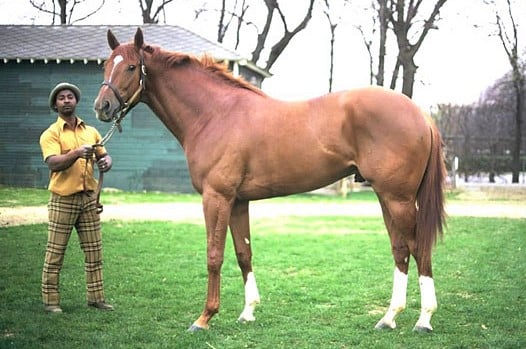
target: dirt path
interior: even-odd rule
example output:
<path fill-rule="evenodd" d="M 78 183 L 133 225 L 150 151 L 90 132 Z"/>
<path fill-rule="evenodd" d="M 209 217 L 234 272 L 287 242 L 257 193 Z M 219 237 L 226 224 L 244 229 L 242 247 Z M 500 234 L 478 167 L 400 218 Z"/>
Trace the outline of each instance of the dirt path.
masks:
<path fill-rule="evenodd" d="M 321 204 L 316 203 L 300 204 L 274 203 L 270 201 L 260 201 L 251 203 L 250 210 L 250 215 L 252 219 L 288 216 L 381 216 L 381 211 L 379 205 L 375 203 Z M 202 205 L 197 203 L 154 204 L 133 204 L 105 205 L 102 215 L 102 221 L 119 220 L 132 220 L 143 221 L 147 220 L 203 222 Z M 520 202 L 463 202 L 448 204 L 447 209 L 448 216 L 498 217 L 526 218 L 526 203 Z M 32 207 L 0 208 L 0 227 L 41 223 L 47 222 L 47 206 Z"/>

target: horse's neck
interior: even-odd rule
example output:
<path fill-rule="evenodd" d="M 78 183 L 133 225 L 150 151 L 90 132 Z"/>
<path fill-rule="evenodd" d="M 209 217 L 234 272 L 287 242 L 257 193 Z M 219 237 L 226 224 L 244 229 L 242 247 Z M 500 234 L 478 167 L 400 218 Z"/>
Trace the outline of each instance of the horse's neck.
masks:
<path fill-rule="evenodd" d="M 198 133 L 200 127 L 208 122 L 211 117 L 217 114 L 222 109 L 228 89 L 235 90 L 235 88 L 227 85 L 210 74 L 198 68 L 187 67 L 168 70 L 148 72 L 148 82 L 146 86 L 147 94 L 147 103 L 152 110 L 183 145 L 186 138 L 191 138 L 192 134 Z"/>

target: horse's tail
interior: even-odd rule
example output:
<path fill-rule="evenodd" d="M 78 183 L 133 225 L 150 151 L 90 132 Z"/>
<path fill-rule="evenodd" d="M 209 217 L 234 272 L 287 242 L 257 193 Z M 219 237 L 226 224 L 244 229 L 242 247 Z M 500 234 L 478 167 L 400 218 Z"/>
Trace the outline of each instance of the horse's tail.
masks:
<path fill-rule="evenodd" d="M 447 173 L 445 166 L 442 148 L 442 139 L 439 131 L 435 123 L 429 117 L 429 121 L 431 132 L 431 150 L 426 168 L 417 195 L 416 233 L 417 251 L 419 258 L 419 266 L 430 265 L 431 257 L 433 248 L 437 240 L 437 236 L 442 237 L 445 224 L 444 191 L 445 180 Z"/>

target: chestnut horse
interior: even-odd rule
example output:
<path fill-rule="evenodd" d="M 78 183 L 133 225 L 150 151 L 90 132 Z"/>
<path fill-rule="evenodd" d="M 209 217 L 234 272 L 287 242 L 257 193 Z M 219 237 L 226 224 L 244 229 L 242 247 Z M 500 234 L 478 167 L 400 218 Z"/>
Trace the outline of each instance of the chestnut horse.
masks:
<path fill-rule="evenodd" d="M 395 316 L 405 308 L 408 267 L 411 255 L 416 259 L 421 295 L 421 314 L 413 330 L 425 332 L 433 331 L 430 320 L 437 307 L 431 261 L 432 250 L 444 223 L 443 186 L 445 175 L 441 138 L 436 127 L 409 98 L 390 90 L 374 87 L 330 94 L 302 102 L 285 102 L 271 98 L 245 81 L 235 78 L 221 65 L 206 57 L 199 59 L 184 53 L 167 51 L 159 47 L 145 44 L 142 31 L 138 29 L 132 43 L 122 44 L 108 30 L 108 44 L 113 51 L 104 66 L 104 82 L 94 103 L 97 118 L 102 121 L 121 120 L 125 112 L 139 102 L 146 103 L 178 140 L 184 149 L 193 185 L 202 197 L 207 236 L 208 293 L 204 310 L 188 330 L 208 329 L 210 320 L 220 307 L 220 278 L 227 230 L 229 226 L 245 287 L 245 305 L 239 321 L 255 321 L 254 310 L 260 298 L 253 270 L 249 223 L 249 201 L 310 191 L 327 185 L 359 171 L 376 192 L 390 239 L 395 266 L 391 303 L 385 315 L 377 324 L 375 328 L 396 328 Z"/>

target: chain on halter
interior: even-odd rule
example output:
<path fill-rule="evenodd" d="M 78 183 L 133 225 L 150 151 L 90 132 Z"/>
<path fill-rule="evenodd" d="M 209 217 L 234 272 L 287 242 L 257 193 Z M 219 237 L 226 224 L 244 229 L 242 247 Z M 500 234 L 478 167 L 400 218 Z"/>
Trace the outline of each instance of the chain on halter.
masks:
<path fill-rule="evenodd" d="M 144 91 L 146 87 L 145 86 L 146 70 L 144 62 L 144 57 L 141 49 L 140 58 L 140 75 L 139 86 L 135 93 L 127 100 L 129 101 L 124 101 L 119 92 L 117 88 L 110 82 L 106 80 L 103 81 L 102 86 L 108 86 L 113 92 L 119 103 L 119 115 L 113 117 L 113 124 L 106 134 L 102 139 L 101 142 L 93 146 L 104 146 L 109 140 L 117 128 L 122 133 L 122 128 L 120 124 L 129 111 L 139 103 L 142 91 Z"/>

